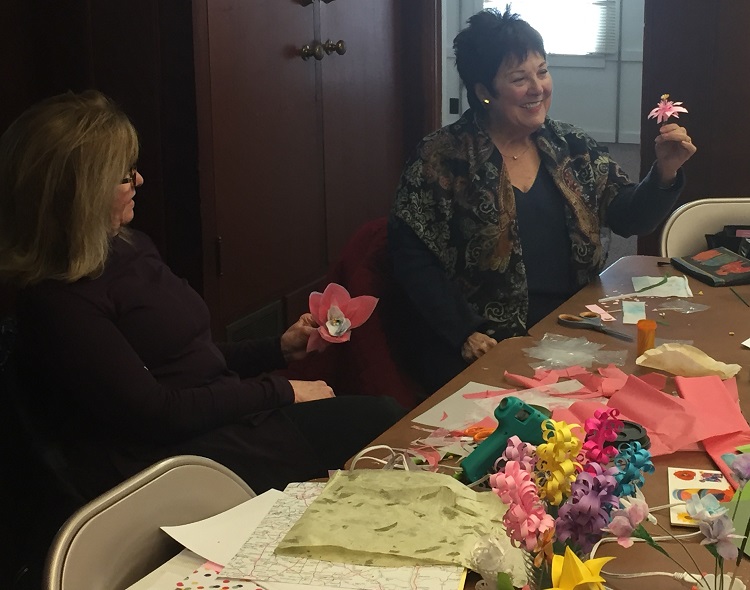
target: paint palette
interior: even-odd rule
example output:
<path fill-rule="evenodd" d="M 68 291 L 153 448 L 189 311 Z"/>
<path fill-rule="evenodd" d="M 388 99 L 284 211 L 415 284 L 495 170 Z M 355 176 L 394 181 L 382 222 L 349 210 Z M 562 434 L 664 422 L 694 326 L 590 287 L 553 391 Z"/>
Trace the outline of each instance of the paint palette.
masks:
<path fill-rule="evenodd" d="M 668 467 L 669 503 L 685 502 L 692 496 L 696 494 L 701 498 L 711 493 L 719 502 L 726 503 L 732 501 L 734 490 L 720 471 L 670 467 Z M 688 515 L 685 504 L 677 506 L 670 507 L 670 520 L 673 525 L 697 527 L 698 523 Z"/>

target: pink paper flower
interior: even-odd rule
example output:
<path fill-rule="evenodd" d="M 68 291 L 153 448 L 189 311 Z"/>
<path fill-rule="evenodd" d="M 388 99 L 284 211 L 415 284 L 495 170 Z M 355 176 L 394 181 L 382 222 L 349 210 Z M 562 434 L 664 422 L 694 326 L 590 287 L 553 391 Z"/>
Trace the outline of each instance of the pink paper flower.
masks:
<path fill-rule="evenodd" d="M 648 118 L 657 118 L 657 123 L 660 124 L 667 121 L 669 117 L 674 116 L 675 118 L 679 118 L 679 113 L 683 112 L 688 113 L 687 109 L 681 106 L 683 102 L 674 102 L 668 100 L 670 94 L 663 94 L 660 101 L 657 106 L 649 113 Z"/>
<path fill-rule="evenodd" d="M 530 475 L 518 461 L 509 461 L 505 467 L 504 472 L 499 472 L 490 476 L 490 484 L 494 493 L 500 497 L 501 501 L 509 507 L 502 519 L 513 546 L 523 546 L 528 552 L 536 549 L 538 536 L 554 527 L 554 519 L 548 514 L 539 498 L 538 490 Z"/>
<path fill-rule="evenodd" d="M 644 520 L 648 519 L 653 522 L 656 519 L 650 515 L 647 504 L 642 500 L 635 498 L 628 500 L 622 497 L 620 501 L 624 508 L 613 510 L 611 514 L 611 520 L 608 527 L 604 530 L 616 536 L 618 544 L 626 548 L 632 546 L 634 542 L 632 538 L 633 533 Z"/>
<path fill-rule="evenodd" d="M 307 344 L 307 351 L 322 350 L 330 343 L 339 343 L 349 341 L 351 330 L 363 324 L 369 318 L 378 302 L 378 298 L 371 296 L 365 295 L 352 298 L 347 290 L 341 285 L 334 283 L 330 283 L 323 292 L 312 292 L 309 297 L 310 312 L 319 326 L 317 330 L 311 334 Z"/>

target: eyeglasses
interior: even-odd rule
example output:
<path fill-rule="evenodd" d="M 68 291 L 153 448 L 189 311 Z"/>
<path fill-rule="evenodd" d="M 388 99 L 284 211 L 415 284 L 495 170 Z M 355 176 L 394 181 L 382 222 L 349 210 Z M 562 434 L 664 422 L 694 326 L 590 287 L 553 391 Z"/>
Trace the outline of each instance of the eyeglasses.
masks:
<path fill-rule="evenodd" d="M 121 180 L 121 184 L 125 184 L 130 183 L 134 189 L 136 188 L 137 176 L 137 166 L 132 166 L 129 172 L 129 175 L 125 177 Z"/>

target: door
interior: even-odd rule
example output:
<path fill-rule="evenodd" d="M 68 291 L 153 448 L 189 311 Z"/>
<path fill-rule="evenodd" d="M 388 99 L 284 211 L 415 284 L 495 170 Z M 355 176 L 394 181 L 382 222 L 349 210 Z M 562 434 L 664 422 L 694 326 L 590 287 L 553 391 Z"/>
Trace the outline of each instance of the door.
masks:
<path fill-rule="evenodd" d="M 314 41 L 314 5 L 303 6 L 290 0 L 199 0 L 194 4 L 198 117 L 204 249 L 204 295 L 214 316 L 214 337 L 222 338 L 224 327 L 231 321 L 257 309 L 323 274 L 327 265 L 320 96 L 316 94 L 316 59 L 302 60 L 299 48 Z"/>
<path fill-rule="evenodd" d="M 364 222 L 386 214 L 390 207 L 403 162 L 404 99 L 401 68 L 404 61 L 400 51 L 401 16 L 397 0 L 379 0 L 375 2 L 348 2 L 336 0 L 320 4 L 320 41 L 344 42 L 346 51 L 342 56 L 330 47 L 331 52 L 321 61 L 322 81 L 326 201 L 329 259 L 334 263 L 348 238 Z"/>

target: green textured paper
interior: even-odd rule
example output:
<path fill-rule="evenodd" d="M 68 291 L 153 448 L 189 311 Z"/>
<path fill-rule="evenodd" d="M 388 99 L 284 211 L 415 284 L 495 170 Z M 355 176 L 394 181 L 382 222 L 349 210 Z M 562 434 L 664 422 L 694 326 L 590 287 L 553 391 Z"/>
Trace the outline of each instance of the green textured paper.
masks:
<path fill-rule="evenodd" d="M 362 469 L 349 472 L 338 472 L 277 547 L 276 552 L 285 555 L 302 555 L 320 560 L 392 567 L 419 564 L 456 564 L 471 568 L 471 550 L 482 535 L 493 534 L 507 542 L 507 536 L 502 529 L 502 517 L 507 509 L 493 492 L 475 492 L 451 477 L 430 472 L 413 472 Z M 507 543 L 507 549 L 522 567 L 522 553 Z"/>

